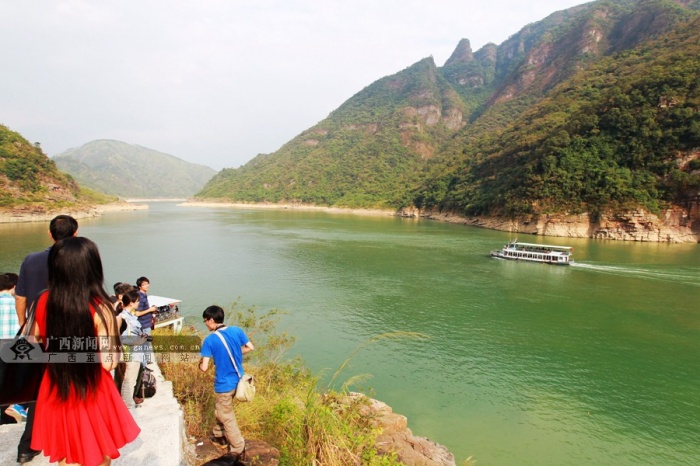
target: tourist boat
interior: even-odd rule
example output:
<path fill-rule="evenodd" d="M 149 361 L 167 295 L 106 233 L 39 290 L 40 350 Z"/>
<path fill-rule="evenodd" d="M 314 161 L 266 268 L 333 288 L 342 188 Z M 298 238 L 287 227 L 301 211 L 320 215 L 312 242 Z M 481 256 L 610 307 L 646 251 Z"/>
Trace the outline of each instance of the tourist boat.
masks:
<path fill-rule="evenodd" d="M 505 244 L 502 249 L 492 251 L 491 256 L 497 258 L 513 260 L 519 260 L 560 265 L 568 265 L 573 262 L 573 247 L 536 244 L 519 242 L 516 240 Z"/>
<path fill-rule="evenodd" d="M 170 327 L 175 334 L 179 334 L 181 332 L 184 320 L 184 317 L 180 316 L 179 311 L 179 303 L 180 305 L 182 300 L 165 297 L 150 295 L 148 296 L 149 304 L 157 308 L 157 312 L 154 314 L 155 320 L 154 328 L 166 328 Z"/>

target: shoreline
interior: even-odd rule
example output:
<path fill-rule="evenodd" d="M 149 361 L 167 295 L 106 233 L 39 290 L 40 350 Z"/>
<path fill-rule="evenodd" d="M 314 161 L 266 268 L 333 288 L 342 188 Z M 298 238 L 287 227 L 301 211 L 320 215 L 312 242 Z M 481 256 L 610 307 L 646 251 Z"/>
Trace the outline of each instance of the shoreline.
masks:
<path fill-rule="evenodd" d="M 183 202 L 189 200 L 186 198 L 127 198 L 123 200 L 128 203 L 141 203 L 148 202 L 152 203 L 165 202 Z"/>
<path fill-rule="evenodd" d="M 115 203 L 80 207 L 75 206 L 64 209 L 48 210 L 44 210 L 27 208 L 8 211 L 0 211 L 0 223 L 18 223 L 41 222 L 48 222 L 56 216 L 62 214 L 69 215 L 76 219 L 94 218 L 110 212 L 114 212 L 144 210 L 148 210 L 148 205 L 144 204 L 138 204 L 127 202 L 119 202 Z"/>
<path fill-rule="evenodd" d="M 186 200 L 185 202 L 178 204 L 178 206 L 189 207 L 221 207 L 239 209 L 259 209 L 282 210 L 314 211 L 338 214 L 346 214 L 370 216 L 399 216 L 395 210 L 387 209 L 360 209 L 336 207 L 320 206 L 300 204 L 246 203 L 203 201 L 198 201 Z"/>
<path fill-rule="evenodd" d="M 487 216 L 470 217 L 453 212 L 440 212 L 432 210 L 422 211 L 416 208 L 406 208 L 398 210 L 384 209 L 358 209 L 289 203 L 284 204 L 262 203 L 247 203 L 204 201 L 195 201 L 191 199 L 177 206 L 190 207 L 218 207 L 242 209 L 268 209 L 308 211 L 369 216 L 390 216 L 420 220 L 424 219 L 526 235 L 620 241 L 627 242 L 678 243 L 700 243 L 700 224 L 697 219 L 700 215 L 700 207 L 696 206 L 687 213 L 679 209 L 669 209 L 658 215 L 640 209 L 627 212 L 600 214 L 594 217 L 586 213 L 577 215 L 565 214 L 545 214 L 522 216 L 513 219 Z"/>

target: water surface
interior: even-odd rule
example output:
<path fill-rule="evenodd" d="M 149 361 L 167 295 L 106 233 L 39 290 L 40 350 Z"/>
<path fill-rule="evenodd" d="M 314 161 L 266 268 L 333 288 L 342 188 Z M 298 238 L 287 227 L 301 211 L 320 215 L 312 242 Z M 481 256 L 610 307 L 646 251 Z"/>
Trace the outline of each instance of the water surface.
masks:
<path fill-rule="evenodd" d="M 374 376 L 361 386 L 408 417 L 411 430 L 447 446 L 460 460 L 472 455 L 480 465 L 700 465 L 700 305 L 700 247 L 696 245 L 641 244 L 527 236 L 524 241 L 574 246 L 575 265 L 566 267 L 492 260 L 487 253 L 513 238 L 507 233 L 426 221 L 307 212 L 176 207 L 172 204 L 152 204 L 149 211 L 117 213 L 81 222 L 80 234 L 97 241 L 103 256 L 108 286 L 117 281 L 133 281 L 142 274 L 150 277 L 152 294 L 181 298 L 189 321 L 199 324 L 202 309 L 214 303 L 226 306 L 239 297 L 244 305 L 287 310 L 280 325 L 298 338 L 294 353 L 302 355 L 314 372 L 323 375 L 325 382 L 358 345 L 379 334 L 394 331 L 420 332 L 427 339 L 383 339 L 358 351 L 340 381 L 361 373 Z M 49 246 L 45 224 L 0 225 L 0 270 L 16 271 L 25 254 Z"/>

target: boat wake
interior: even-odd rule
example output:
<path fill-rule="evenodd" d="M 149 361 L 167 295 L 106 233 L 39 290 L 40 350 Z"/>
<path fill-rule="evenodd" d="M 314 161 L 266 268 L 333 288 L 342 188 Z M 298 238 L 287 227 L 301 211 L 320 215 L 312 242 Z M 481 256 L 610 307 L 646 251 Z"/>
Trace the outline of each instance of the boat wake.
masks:
<path fill-rule="evenodd" d="M 672 271 L 668 270 L 648 269 L 633 267 L 573 262 L 571 267 L 621 276 L 626 276 L 656 280 L 665 281 L 689 285 L 700 286 L 700 280 L 698 280 L 698 273 L 697 269 L 680 269 Z"/>

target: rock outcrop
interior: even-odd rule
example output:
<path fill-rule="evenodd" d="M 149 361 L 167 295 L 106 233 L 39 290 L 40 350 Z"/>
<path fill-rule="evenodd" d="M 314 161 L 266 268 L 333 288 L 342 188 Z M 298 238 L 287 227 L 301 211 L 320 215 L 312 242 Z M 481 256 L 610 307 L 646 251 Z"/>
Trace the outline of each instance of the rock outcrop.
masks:
<path fill-rule="evenodd" d="M 371 418 L 375 426 L 381 429 L 381 433 L 377 441 L 378 452 L 382 454 L 395 453 L 400 461 L 407 466 L 456 466 L 454 455 L 447 450 L 447 448 L 424 437 L 415 436 L 407 426 L 407 417 L 393 412 L 391 407 L 380 401 L 368 397 L 368 404 L 360 409 L 362 414 Z M 359 398 L 367 398 L 362 394 L 353 392 L 348 395 L 349 400 L 355 400 Z"/>

